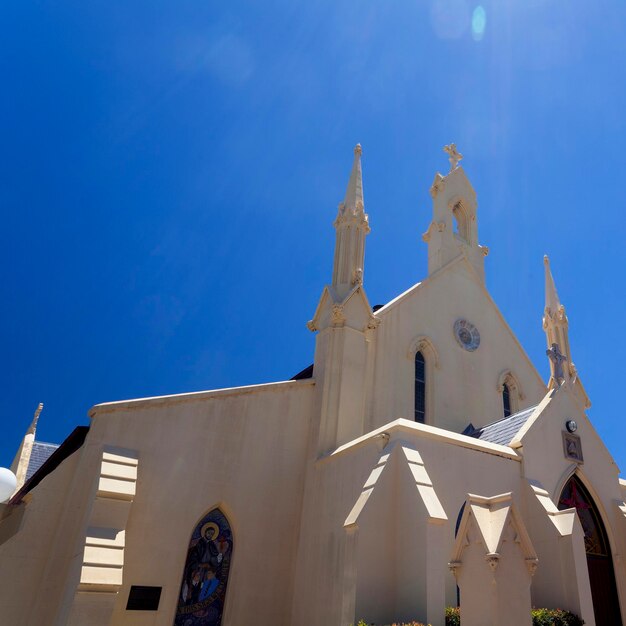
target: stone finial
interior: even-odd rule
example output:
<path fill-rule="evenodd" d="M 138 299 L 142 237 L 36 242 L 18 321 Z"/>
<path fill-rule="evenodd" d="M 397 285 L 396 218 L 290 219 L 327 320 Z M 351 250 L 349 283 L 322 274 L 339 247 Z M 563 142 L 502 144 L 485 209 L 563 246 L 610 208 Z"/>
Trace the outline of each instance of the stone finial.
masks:
<path fill-rule="evenodd" d="M 356 214 L 364 211 L 364 205 L 361 160 L 362 150 L 361 144 L 357 144 L 354 148 L 354 160 L 345 196 L 343 201 L 340 205 L 340 213 Z"/>
<path fill-rule="evenodd" d="M 35 411 L 33 420 L 27 431 L 27 434 L 31 434 L 33 435 L 35 434 L 38 421 L 40 415 L 43 408 L 43 403 L 40 403 Z"/>
<path fill-rule="evenodd" d="M 458 166 L 459 162 L 463 159 L 463 154 L 459 153 L 457 149 L 456 144 L 452 143 L 443 147 L 443 151 L 449 155 L 449 161 L 451 166 L 450 171 L 452 171 Z"/>

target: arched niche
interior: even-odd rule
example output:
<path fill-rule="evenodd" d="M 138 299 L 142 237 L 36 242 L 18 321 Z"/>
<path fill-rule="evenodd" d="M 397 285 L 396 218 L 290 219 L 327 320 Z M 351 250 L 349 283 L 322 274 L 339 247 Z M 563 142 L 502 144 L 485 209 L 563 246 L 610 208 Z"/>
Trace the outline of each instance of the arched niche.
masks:
<path fill-rule="evenodd" d="M 233 551 L 233 537 L 230 523 L 220 508 L 213 508 L 198 522 L 193 530 L 189 544 L 179 592 L 177 600 L 176 613 L 173 626 L 221 626 L 224 611 L 228 579 L 230 571 Z"/>

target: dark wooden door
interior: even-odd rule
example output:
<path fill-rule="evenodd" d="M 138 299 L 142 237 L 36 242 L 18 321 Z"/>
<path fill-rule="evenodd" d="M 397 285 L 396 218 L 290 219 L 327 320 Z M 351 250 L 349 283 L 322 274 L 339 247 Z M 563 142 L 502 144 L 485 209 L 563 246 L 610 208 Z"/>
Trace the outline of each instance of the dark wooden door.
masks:
<path fill-rule="evenodd" d="M 575 507 L 584 532 L 585 545 L 595 619 L 597 626 L 622 626 L 621 616 L 611 552 L 607 534 L 598 510 L 588 491 L 577 477 L 573 476 L 564 487 L 559 503 L 559 509 L 563 509 Z"/>

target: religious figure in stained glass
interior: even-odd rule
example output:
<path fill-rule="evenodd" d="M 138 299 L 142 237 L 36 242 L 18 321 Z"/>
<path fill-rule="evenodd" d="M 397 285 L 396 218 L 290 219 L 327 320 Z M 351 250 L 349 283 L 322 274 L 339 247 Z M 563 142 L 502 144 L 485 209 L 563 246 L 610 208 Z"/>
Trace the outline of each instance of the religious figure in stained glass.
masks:
<path fill-rule="evenodd" d="M 197 525 L 193 532 L 189 546 L 182 580 L 174 626 L 221 626 L 226 590 L 233 547 L 232 535 L 228 521 L 219 509 L 212 509 Z"/>

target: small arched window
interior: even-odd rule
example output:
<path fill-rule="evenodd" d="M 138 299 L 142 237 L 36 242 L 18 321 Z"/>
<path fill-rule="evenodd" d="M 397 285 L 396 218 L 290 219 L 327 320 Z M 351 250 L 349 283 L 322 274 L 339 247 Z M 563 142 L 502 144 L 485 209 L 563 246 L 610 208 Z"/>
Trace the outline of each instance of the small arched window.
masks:
<path fill-rule="evenodd" d="M 502 400 L 502 409 L 504 418 L 514 414 L 521 410 L 524 397 L 520 384 L 516 376 L 510 370 L 506 369 L 501 372 L 498 378 L 497 390 Z"/>
<path fill-rule="evenodd" d="M 418 351 L 415 356 L 415 411 L 414 416 L 416 422 L 425 423 L 426 399 L 426 366 L 424 357 L 421 351 Z"/>
<path fill-rule="evenodd" d="M 503 386 L 502 396 L 503 402 L 503 412 L 505 418 L 512 414 L 511 405 L 511 393 L 508 384 L 505 383 Z"/>

